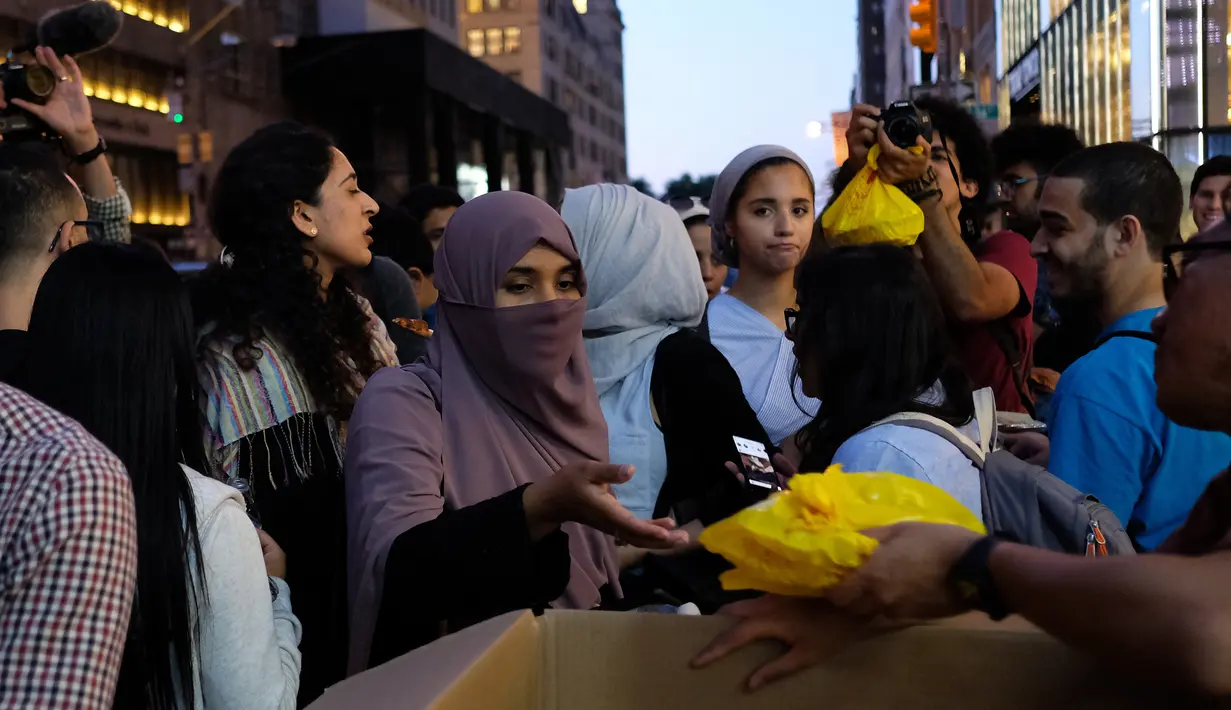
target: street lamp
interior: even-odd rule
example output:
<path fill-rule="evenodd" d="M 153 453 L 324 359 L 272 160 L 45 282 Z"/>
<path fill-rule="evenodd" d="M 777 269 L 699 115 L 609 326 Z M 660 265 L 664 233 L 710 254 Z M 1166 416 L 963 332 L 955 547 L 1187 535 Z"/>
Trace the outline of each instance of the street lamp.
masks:
<path fill-rule="evenodd" d="M 813 120 L 808 122 L 805 127 L 805 136 L 809 139 L 817 139 L 821 137 L 823 133 L 823 126 L 821 122 Z"/>

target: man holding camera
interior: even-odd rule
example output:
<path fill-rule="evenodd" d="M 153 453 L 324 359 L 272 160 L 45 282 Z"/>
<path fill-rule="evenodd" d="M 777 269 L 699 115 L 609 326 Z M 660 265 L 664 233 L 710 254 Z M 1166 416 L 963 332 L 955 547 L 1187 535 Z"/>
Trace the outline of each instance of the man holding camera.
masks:
<path fill-rule="evenodd" d="M 1007 230 L 981 237 L 982 198 L 989 193 L 993 171 L 990 149 L 976 120 L 958 105 L 941 99 L 923 98 L 914 107 L 930 116 L 933 131 L 930 142 L 920 135 L 915 142 L 921 153 L 893 144 L 885 130 L 879 109 L 864 105 L 854 106 L 847 140 L 855 170 L 863 166 L 872 145 L 880 145 L 878 169 L 881 180 L 899 187 L 920 206 L 925 216 L 925 228 L 918 241 L 924 265 L 953 322 L 959 356 L 975 388 L 992 387 L 1000 411 L 1031 412 L 1032 403 L 1026 386 L 1034 337 L 1030 316 L 1037 283 L 1037 268 L 1026 237 Z"/>
<path fill-rule="evenodd" d="M 95 227 L 95 239 L 129 242 L 131 205 L 119 182 L 113 175 L 104 156 L 105 146 L 94 127 L 89 101 L 84 94 L 80 69 L 69 56 L 61 60 L 45 47 L 36 50 L 37 61 L 55 72 L 58 84 L 42 106 L 15 99 L 12 104 L 41 120 L 50 130 L 60 134 L 71 164 L 66 175 L 61 162 L 48 155 L 44 145 L 6 140 L 0 143 L 0 381 L 6 381 L 21 358 L 25 333 L 39 283 L 54 259 L 63 251 L 90 238 L 90 227 Z M 0 95 L 0 109 L 9 106 Z"/>

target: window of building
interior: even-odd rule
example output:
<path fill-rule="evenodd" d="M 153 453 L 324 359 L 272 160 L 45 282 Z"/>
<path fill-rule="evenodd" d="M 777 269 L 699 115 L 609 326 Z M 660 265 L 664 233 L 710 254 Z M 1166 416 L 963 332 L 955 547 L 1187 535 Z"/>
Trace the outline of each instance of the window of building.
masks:
<path fill-rule="evenodd" d="M 501 10 L 501 0 L 487 0 L 487 9 L 490 11 L 497 11 Z"/>
<path fill-rule="evenodd" d="M 548 17 L 555 18 L 555 0 L 546 0 L 545 5 L 545 10 Z"/>
<path fill-rule="evenodd" d="M 560 99 L 559 94 L 559 86 L 555 78 L 549 76 L 547 80 L 548 96 L 549 100 L 554 104 L 558 104 Z"/>
<path fill-rule="evenodd" d="M 467 48 L 471 56 L 476 57 L 481 57 L 485 55 L 484 36 L 484 31 L 480 29 L 467 30 Z"/>
<path fill-rule="evenodd" d="M 521 28 L 513 26 L 505 28 L 504 33 L 504 42 L 505 52 L 511 54 L 519 52 L 521 45 Z"/>
<path fill-rule="evenodd" d="M 473 14 L 478 14 L 484 11 L 485 0 L 467 0 L 466 8 L 468 13 Z"/>
<path fill-rule="evenodd" d="M 597 143 L 592 141 L 590 144 L 590 158 L 593 162 L 598 160 L 598 148 Z"/>
<path fill-rule="evenodd" d="M 588 114 L 589 122 L 591 126 L 596 126 L 597 122 L 597 116 L 595 108 L 593 105 L 588 105 Z"/>
<path fill-rule="evenodd" d="M 545 37 L 545 52 L 548 59 L 554 63 L 558 57 L 558 52 L 556 42 L 554 36 L 550 34 L 543 33 Z"/>
<path fill-rule="evenodd" d="M 563 106 L 565 110 L 571 113 L 577 103 L 575 94 L 569 89 L 565 89 L 564 96 Z"/>
<path fill-rule="evenodd" d="M 495 56 L 503 53 L 503 30 L 500 28 L 490 28 L 486 30 L 486 51 L 488 55 Z"/>
<path fill-rule="evenodd" d="M 447 19 L 450 27 L 456 27 L 457 17 L 456 0 L 446 0 L 445 7 L 446 7 Z"/>

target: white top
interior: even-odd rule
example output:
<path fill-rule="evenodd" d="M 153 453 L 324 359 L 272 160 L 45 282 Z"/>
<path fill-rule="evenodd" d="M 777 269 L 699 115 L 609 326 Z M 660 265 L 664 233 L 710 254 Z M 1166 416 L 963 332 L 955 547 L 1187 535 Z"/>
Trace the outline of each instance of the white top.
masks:
<path fill-rule="evenodd" d="M 773 443 L 778 446 L 788 437 L 794 434 L 815 417 L 819 408 L 820 401 L 804 396 L 799 379 L 794 377 L 796 362 L 792 344 L 776 326 L 759 312 L 732 296 L 723 293 L 710 302 L 708 313 L 709 334 L 712 343 L 727 359 L 740 378 L 743 393 Z"/>
<path fill-rule="evenodd" d="M 296 708 L 301 661 L 298 645 L 303 630 L 291 610 L 289 589 L 282 579 L 273 579 L 279 593 L 272 602 L 261 546 L 254 527 L 246 513 L 243 498 L 236 489 L 184 467 L 192 487 L 207 590 L 207 607 L 199 620 L 200 634 L 196 661 L 197 685 L 194 709 L 259 710 Z"/>

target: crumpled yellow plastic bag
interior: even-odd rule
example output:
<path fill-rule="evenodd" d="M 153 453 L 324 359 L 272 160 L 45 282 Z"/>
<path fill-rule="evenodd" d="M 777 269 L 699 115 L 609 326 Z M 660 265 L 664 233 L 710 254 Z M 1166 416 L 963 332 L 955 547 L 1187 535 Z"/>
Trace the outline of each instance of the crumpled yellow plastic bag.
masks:
<path fill-rule="evenodd" d="M 878 178 L 877 161 L 881 148 L 874 144 L 869 153 L 866 164 L 822 216 L 822 225 L 826 239 L 832 247 L 884 243 L 905 247 L 914 245 L 924 228 L 924 216 L 922 210 L 896 186 L 886 184 Z M 923 150 L 921 146 L 913 146 L 907 150 L 920 154 Z"/>
<path fill-rule="evenodd" d="M 736 567 L 720 576 L 726 590 L 752 589 L 794 596 L 818 596 L 864 562 L 877 549 L 878 541 L 861 534 L 860 530 L 909 521 L 955 524 L 985 535 L 982 520 L 946 492 L 926 482 L 891 473 L 844 473 L 840 466 L 831 466 L 825 473 L 794 475 L 788 489 L 707 528 L 698 538 L 705 548 L 724 557 Z"/>

